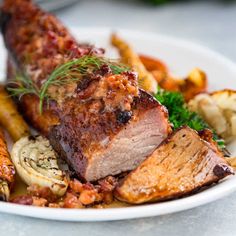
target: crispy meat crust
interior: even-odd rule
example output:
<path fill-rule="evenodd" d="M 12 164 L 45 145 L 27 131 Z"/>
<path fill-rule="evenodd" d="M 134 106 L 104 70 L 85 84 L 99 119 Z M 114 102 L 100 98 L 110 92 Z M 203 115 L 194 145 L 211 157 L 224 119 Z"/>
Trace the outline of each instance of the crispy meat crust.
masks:
<path fill-rule="evenodd" d="M 162 125 L 163 131 L 159 134 L 164 136 L 160 138 L 161 139 L 156 141 L 155 146 L 150 148 L 150 150 L 154 150 L 154 148 L 158 146 L 159 142 L 165 138 L 171 130 L 168 120 L 168 114 L 165 108 L 158 103 L 153 97 L 145 92 L 140 90 L 140 97 L 135 99 L 134 103 L 132 105 L 132 110 L 133 116 L 127 123 L 121 124 L 117 118 L 116 113 L 101 113 L 97 112 L 90 116 L 88 121 L 86 121 L 88 107 L 86 107 L 86 113 L 81 112 L 79 113 L 66 115 L 66 118 L 61 121 L 60 125 L 54 126 L 51 131 L 49 138 L 52 145 L 58 153 L 68 160 L 69 164 L 74 168 L 79 176 L 87 180 L 97 180 L 95 179 L 90 179 L 86 174 L 89 165 L 93 165 L 94 157 L 97 153 L 100 157 L 106 148 L 107 150 L 116 138 L 118 133 L 123 129 L 130 129 L 130 133 L 132 133 L 132 128 L 128 127 L 129 124 L 134 124 L 142 119 L 142 116 L 148 111 L 153 111 L 153 113 L 157 113 L 156 109 L 158 109 L 162 117 L 160 117 L 161 122 L 159 125 L 158 120 L 152 120 L 153 123 L 156 123 L 157 128 Z M 136 158 L 136 167 L 144 157 Z M 127 169 L 125 171 L 133 169 L 135 167 L 127 165 Z M 145 127 L 139 131 L 142 132 L 148 132 L 149 127 L 144 131 Z M 136 144 L 132 144 L 132 137 L 128 141 L 131 146 Z M 111 160 L 110 167 L 112 170 L 114 163 L 113 165 Z M 154 134 L 159 135 L 157 131 L 152 131 Z M 111 156 L 117 154 L 110 152 Z M 122 142 L 122 138 L 120 138 L 120 143 Z M 121 170 L 115 174 L 121 173 Z M 120 146 L 121 149 L 125 147 Z M 104 158 L 104 165 L 106 161 Z M 139 148 L 134 146 L 133 148 Z M 100 176 L 101 178 L 106 176 Z"/>

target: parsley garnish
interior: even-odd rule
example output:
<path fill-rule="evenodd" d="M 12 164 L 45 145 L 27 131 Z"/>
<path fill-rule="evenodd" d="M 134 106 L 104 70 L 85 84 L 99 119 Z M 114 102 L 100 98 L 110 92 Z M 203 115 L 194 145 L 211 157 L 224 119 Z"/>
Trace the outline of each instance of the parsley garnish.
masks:
<path fill-rule="evenodd" d="M 166 91 L 162 89 L 158 88 L 158 91 L 154 96 L 158 101 L 168 109 L 170 122 L 173 124 L 175 130 L 176 129 L 184 125 L 186 125 L 193 129 L 197 131 L 203 130 L 207 128 L 212 130 L 213 132 L 213 138 L 217 143 L 220 148 L 223 149 L 225 148 L 225 143 L 215 132 L 206 122 L 203 118 L 200 117 L 197 113 L 193 112 L 188 109 L 183 96 L 182 94 L 178 92 L 174 92 Z"/>

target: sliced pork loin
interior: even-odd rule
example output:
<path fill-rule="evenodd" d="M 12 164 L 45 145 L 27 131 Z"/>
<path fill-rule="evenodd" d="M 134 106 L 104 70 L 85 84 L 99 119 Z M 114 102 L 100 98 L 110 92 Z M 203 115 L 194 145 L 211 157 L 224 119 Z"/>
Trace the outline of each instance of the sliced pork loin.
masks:
<path fill-rule="evenodd" d="M 129 114 L 122 112 L 116 114 L 116 122 L 109 124 L 106 117 L 102 117 L 100 113 L 93 114 L 92 119 L 99 119 L 95 126 L 88 127 L 81 130 L 81 120 L 70 115 L 59 124 L 53 128 L 50 134 L 50 142 L 58 153 L 65 157 L 79 176 L 88 181 L 94 181 L 109 175 L 115 175 L 125 171 L 133 170 L 149 155 L 153 152 L 156 148 L 167 136 L 170 131 L 170 127 L 168 121 L 167 113 L 164 107 L 159 104 L 152 96 L 143 91 L 140 91 L 140 97 L 136 98 L 132 106 L 132 116 L 129 121 L 125 120 Z M 107 131 L 113 125 L 113 132 L 108 134 Z M 83 136 L 85 136 L 85 141 L 87 145 L 83 145 Z M 95 140 L 92 136 L 92 134 L 96 135 Z"/>
<path fill-rule="evenodd" d="M 197 190 L 202 187 L 218 181 L 228 175 L 233 174 L 233 169 L 228 165 L 221 152 L 217 148 L 213 142 L 208 142 L 200 138 L 200 136 L 193 130 L 187 127 L 183 127 L 172 135 L 157 148 L 140 166 L 129 174 L 117 187 L 115 191 L 115 195 L 119 200 L 134 204 L 138 204 L 148 202 L 160 201 L 179 197 L 190 193 Z"/>
<path fill-rule="evenodd" d="M 24 115 L 39 132 L 50 138 L 50 142 L 59 154 L 64 157 L 78 175 L 88 181 L 94 181 L 109 175 L 114 175 L 127 170 L 132 170 L 166 138 L 170 130 L 166 110 L 148 94 L 138 89 L 137 74 L 126 70 L 123 65 L 114 64 L 103 57 L 103 50 L 87 45 L 79 44 L 63 25 L 52 15 L 43 11 L 30 0 L 5 0 L 1 9 L 0 22 L 4 40 L 9 53 L 8 75 L 21 74 L 29 79 L 37 91 L 27 94 L 19 94 L 19 104 Z M 73 77 L 70 73 L 54 78 L 54 81 L 69 78 L 68 83 L 62 84 L 58 83 L 50 84 L 46 90 L 48 100 L 44 103 L 42 115 L 39 112 L 39 96 L 36 92 L 42 88 L 55 69 L 68 62 L 75 61 L 80 58 L 83 62 L 83 68 L 79 68 L 81 63 L 73 67 Z M 78 76 L 78 80 L 74 80 Z"/>

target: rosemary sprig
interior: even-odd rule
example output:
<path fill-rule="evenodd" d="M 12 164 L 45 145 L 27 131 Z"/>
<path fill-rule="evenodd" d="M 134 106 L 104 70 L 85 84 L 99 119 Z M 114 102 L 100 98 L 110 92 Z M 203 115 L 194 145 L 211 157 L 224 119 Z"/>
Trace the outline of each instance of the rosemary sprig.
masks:
<path fill-rule="evenodd" d="M 43 104 L 46 98 L 48 99 L 50 96 L 48 92 L 49 87 L 53 85 L 56 86 L 62 86 L 72 82 L 78 82 L 82 77 L 82 76 L 100 69 L 102 65 L 108 65 L 110 68 L 113 74 L 119 74 L 130 69 L 126 66 L 121 64 L 114 61 L 91 55 L 87 55 L 80 58 L 69 61 L 57 67 L 50 75 L 47 79 L 42 85 L 40 89 L 25 75 L 17 76 L 15 80 L 10 83 L 17 86 L 13 87 L 9 87 L 8 89 L 10 93 L 14 96 L 18 96 L 20 98 L 26 94 L 34 94 L 39 97 L 39 108 L 41 114 L 43 109 Z"/>

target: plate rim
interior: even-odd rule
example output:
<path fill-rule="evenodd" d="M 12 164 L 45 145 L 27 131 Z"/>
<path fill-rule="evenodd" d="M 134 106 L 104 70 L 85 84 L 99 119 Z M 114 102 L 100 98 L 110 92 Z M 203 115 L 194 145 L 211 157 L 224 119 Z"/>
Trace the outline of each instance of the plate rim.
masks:
<path fill-rule="evenodd" d="M 199 42 L 194 42 L 188 39 L 176 36 L 169 35 L 151 31 L 144 31 L 134 30 L 125 28 L 99 27 L 76 27 L 72 25 L 73 26 L 68 26 L 69 31 L 73 34 L 72 35 L 78 34 L 78 30 L 80 30 L 80 33 L 84 34 L 86 33 L 90 33 L 90 32 L 94 34 L 99 32 L 99 34 L 117 33 L 121 33 L 126 35 L 132 33 L 133 36 L 138 37 L 146 38 L 146 39 L 150 40 L 151 37 L 155 38 L 159 41 L 170 43 L 174 45 L 181 45 L 181 47 L 185 48 L 192 51 L 197 51 L 197 50 L 202 54 L 214 57 L 214 60 L 216 60 L 228 66 L 233 73 L 236 73 L 236 62 L 229 58 L 223 54 L 213 49 L 208 46 L 204 45 Z"/>
<path fill-rule="evenodd" d="M 236 191 L 236 176 L 227 178 L 219 183 L 219 184 L 201 192 L 184 198 L 158 203 L 152 203 L 119 208 L 95 209 L 70 209 L 44 208 L 32 206 L 28 206 L 11 203 L 0 202 L 0 212 L 18 215 L 51 220 L 88 222 L 121 220 L 148 217 L 163 215 L 186 210 L 212 202 L 221 198 L 235 191 Z M 87 34 L 91 33 L 93 34 L 97 33 L 103 35 L 113 32 L 120 32 L 125 35 L 131 34 L 135 37 L 141 37 L 149 41 L 151 37 L 160 41 L 185 48 L 186 50 L 197 51 L 204 56 L 206 55 L 212 57 L 220 63 L 223 64 L 236 75 L 236 64 L 231 60 L 227 58 L 223 55 L 210 49 L 206 46 L 173 36 L 169 36 L 157 33 L 118 28 L 116 30 L 106 27 L 68 27 L 72 34 Z M 210 194 L 209 192 L 214 192 Z"/>
<path fill-rule="evenodd" d="M 214 189 L 213 190 L 214 186 L 208 189 L 193 195 L 179 199 L 158 203 L 151 203 L 143 205 L 136 205 L 128 207 L 118 208 L 94 209 L 89 208 L 85 209 L 76 209 L 54 208 L 46 208 L 33 206 L 29 206 L 21 205 L 13 203 L 6 203 L 4 202 L 0 203 L 0 212 L 17 215 L 30 217 L 35 218 L 51 220 L 65 221 L 74 222 L 91 222 L 112 221 L 132 219 L 143 218 L 158 216 L 179 212 L 198 207 L 217 200 L 223 197 L 228 195 L 236 190 L 236 186 L 235 177 L 231 177 L 218 184 L 225 184 L 222 182 L 235 182 L 232 189 L 231 184 L 227 187 L 225 186 L 221 188 Z M 214 193 L 206 198 L 206 195 L 210 192 L 208 191 L 213 191 Z"/>

